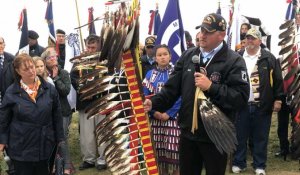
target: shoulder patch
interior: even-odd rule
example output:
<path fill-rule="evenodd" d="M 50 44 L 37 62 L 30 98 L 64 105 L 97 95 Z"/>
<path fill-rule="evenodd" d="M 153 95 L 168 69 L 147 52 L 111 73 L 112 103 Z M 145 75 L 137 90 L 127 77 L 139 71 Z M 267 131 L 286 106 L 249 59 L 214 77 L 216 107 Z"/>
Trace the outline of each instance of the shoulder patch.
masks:
<path fill-rule="evenodd" d="M 247 72 L 245 71 L 241 71 L 242 80 L 246 82 L 247 82 Z"/>

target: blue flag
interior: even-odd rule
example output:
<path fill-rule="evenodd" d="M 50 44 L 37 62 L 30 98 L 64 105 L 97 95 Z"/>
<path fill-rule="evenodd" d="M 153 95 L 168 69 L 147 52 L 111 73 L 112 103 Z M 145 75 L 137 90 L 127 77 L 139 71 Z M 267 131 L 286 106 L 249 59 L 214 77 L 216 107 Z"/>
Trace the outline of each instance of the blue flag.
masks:
<path fill-rule="evenodd" d="M 158 10 L 155 11 L 154 27 L 154 35 L 157 35 L 158 32 L 161 24 L 161 18 Z"/>
<path fill-rule="evenodd" d="M 46 11 L 45 18 L 48 24 L 49 32 L 48 44 L 53 46 L 53 44 L 54 46 L 56 42 L 55 35 L 55 31 L 54 27 L 53 14 L 52 4 L 52 0 L 48 0 L 47 8 Z"/>
<path fill-rule="evenodd" d="M 176 62 L 181 55 L 184 50 L 186 49 L 184 37 L 184 30 L 182 22 L 179 4 L 178 0 L 169 0 L 164 16 L 157 35 L 156 45 L 161 44 L 166 44 L 170 48 L 172 56 L 171 60 L 173 64 L 176 63 Z"/>
<path fill-rule="evenodd" d="M 19 46 L 19 53 L 18 51 L 19 55 L 21 53 L 25 53 L 29 54 L 29 50 L 28 37 L 28 27 L 27 16 L 27 12 L 25 8 L 24 8 L 21 13 L 20 18 L 18 25 L 18 28 L 21 29 L 21 36 Z"/>

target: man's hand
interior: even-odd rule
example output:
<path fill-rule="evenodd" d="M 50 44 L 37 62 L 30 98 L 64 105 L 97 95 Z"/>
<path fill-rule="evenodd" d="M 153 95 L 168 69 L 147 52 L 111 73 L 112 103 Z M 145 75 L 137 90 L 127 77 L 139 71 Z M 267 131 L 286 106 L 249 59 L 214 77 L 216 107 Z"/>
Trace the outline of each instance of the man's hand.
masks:
<path fill-rule="evenodd" d="M 146 99 L 144 102 L 144 108 L 145 112 L 147 112 L 151 111 L 152 107 L 152 101 L 150 99 Z"/>
<path fill-rule="evenodd" d="M 5 147 L 5 144 L 0 144 L 0 152 L 3 152 Z"/>
<path fill-rule="evenodd" d="M 274 100 L 273 109 L 274 112 L 279 112 L 280 111 L 282 102 L 280 100 L 276 100 L 275 102 Z"/>
<path fill-rule="evenodd" d="M 210 79 L 209 81 L 209 79 L 205 74 L 197 72 L 196 71 L 194 75 L 195 79 L 195 86 L 200 88 L 202 91 L 206 91 L 209 90 L 210 87 L 212 83 Z"/>

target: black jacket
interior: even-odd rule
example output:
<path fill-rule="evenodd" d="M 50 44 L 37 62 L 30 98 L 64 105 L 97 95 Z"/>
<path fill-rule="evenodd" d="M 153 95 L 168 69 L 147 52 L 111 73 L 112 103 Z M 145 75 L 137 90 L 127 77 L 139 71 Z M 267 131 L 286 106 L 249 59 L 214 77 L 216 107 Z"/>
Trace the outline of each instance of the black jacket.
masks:
<path fill-rule="evenodd" d="M 225 42 L 223 42 L 223 46 L 219 52 L 214 57 L 206 69 L 207 71 L 207 75 L 213 82 L 208 92 L 204 94 L 217 106 L 233 121 L 238 110 L 246 105 L 249 97 L 249 86 L 245 61 L 241 56 L 229 49 Z M 181 107 L 179 112 L 178 123 L 181 129 L 182 135 L 190 139 L 207 142 L 211 142 L 207 135 L 203 126 L 202 119 L 198 120 L 198 129 L 193 135 L 191 131 L 195 91 L 194 65 L 191 58 L 195 55 L 199 55 L 200 50 L 197 46 L 188 50 L 183 53 L 176 65 L 174 71 L 162 89 L 161 92 L 151 98 L 153 109 L 162 112 L 164 112 L 170 108 L 181 95 L 182 100 Z"/>
<path fill-rule="evenodd" d="M 142 74 L 142 79 L 144 79 L 148 71 L 151 70 L 156 67 L 156 63 L 155 62 L 152 64 L 150 64 L 148 60 L 147 55 L 143 55 L 141 58 Z"/>
<path fill-rule="evenodd" d="M 4 52 L 4 60 L 2 74 L 2 79 L 1 77 L 2 82 L 0 82 L 0 86 L 1 96 L 3 99 L 6 90 L 14 81 L 14 74 L 13 67 L 12 63 L 15 57 L 11 54 L 6 52 Z"/>
<path fill-rule="evenodd" d="M 37 43 L 34 45 L 29 47 L 29 53 L 31 57 L 38 56 L 42 56 L 40 55 L 44 52 L 45 48 L 41 46 Z"/>
<path fill-rule="evenodd" d="M 58 92 L 61 105 L 62 110 L 62 114 L 64 117 L 68 117 L 71 115 L 72 111 L 69 103 L 67 97 L 70 92 L 71 86 L 71 81 L 69 73 L 65 70 L 63 69 L 59 66 L 58 70 L 58 74 L 54 79 L 53 77 L 53 81 L 55 85 L 55 87 Z"/>
<path fill-rule="evenodd" d="M 283 83 L 282 72 L 280 66 L 279 60 L 276 59 L 273 54 L 272 54 L 268 51 L 264 49 L 261 49 L 261 55 L 258 59 L 257 63 L 259 76 L 259 80 L 260 88 L 259 86 L 260 102 L 260 111 L 265 114 L 269 114 L 272 113 L 273 105 L 275 100 L 280 100 L 284 99 Z M 239 54 L 243 55 L 245 50 L 242 50 Z"/>
<path fill-rule="evenodd" d="M 65 61 L 65 44 L 59 44 L 59 53 L 58 62 L 62 69 L 63 67 L 64 69 Z"/>
<path fill-rule="evenodd" d="M 18 82 L 16 82 L 9 87 L 6 92 L 4 98 L 3 103 L 0 107 L 0 144 L 8 144 L 7 150 L 11 158 L 12 159 L 20 161 L 29 161 L 34 162 L 49 159 L 55 145 L 59 142 L 64 140 L 61 110 L 58 94 L 54 86 L 50 84 L 41 78 L 40 77 L 41 82 L 36 99 L 36 103 L 32 102 L 29 96 L 20 86 Z"/>

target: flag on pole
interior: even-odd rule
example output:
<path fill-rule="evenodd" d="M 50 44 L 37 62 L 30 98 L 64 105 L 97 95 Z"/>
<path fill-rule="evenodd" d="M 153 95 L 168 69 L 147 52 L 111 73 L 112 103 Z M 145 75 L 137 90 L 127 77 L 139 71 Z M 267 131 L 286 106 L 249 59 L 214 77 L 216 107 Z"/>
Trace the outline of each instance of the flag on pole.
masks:
<path fill-rule="evenodd" d="M 294 8 L 293 9 L 293 4 L 292 0 L 290 0 L 286 2 L 289 3 L 286 13 L 286 15 L 285 19 L 287 20 L 294 19 L 295 18 L 295 14 L 296 12 Z"/>
<path fill-rule="evenodd" d="M 94 20 L 93 11 L 94 11 L 93 7 L 89 7 L 91 8 L 88 8 L 88 14 L 89 12 L 88 21 L 88 25 L 89 35 L 94 34 L 96 34 L 95 26 L 94 24 Z"/>
<path fill-rule="evenodd" d="M 157 35 L 158 32 L 161 24 L 161 18 L 158 10 L 158 6 L 157 4 L 156 10 L 151 10 L 150 13 L 151 13 L 150 20 L 148 28 L 149 28 L 148 33 L 149 35 Z M 152 33 L 153 31 L 153 34 Z"/>
<path fill-rule="evenodd" d="M 170 48 L 172 56 L 172 60 L 171 60 L 173 64 L 176 63 L 176 62 L 186 48 L 184 37 L 184 30 L 182 22 L 179 4 L 178 0 L 169 0 L 159 31 L 157 35 L 157 39 L 155 44 L 166 44 Z"/>
<path fill-rule="evenodd" d="M 222 15 L 221 14 L 221 12 L 220 1 L 218 3 L 218 8 L 216 12 L 216 14 Z"/>
<path fill-rule="evenodd" d="M 54 25 L 53 15 L 52 0 L 46 0 L 47 4 L 46 15 L 45 13 L 45 18 L 48 24 L 49 32 L 48 45 L 51 46 L 55 46 L 56 44 L 55 32 Z"/>
<path fill-rule="evenodd" d="M 228 33 L 227 41 L 229 48 L 233 49 L 231 50 L 236 50 L 236 46 L 240 43 L 240 27 L 242 23 L 241 21 L 242 21 L 240 13 L 240 6 L 239 2 L 235 1 L 233 5 L 233 10 L 232 21 L 229 32 Z"/>
<path fill-rule="evenodd" d="M 19 45 L 19 53 L 18 51 L 19 55 L 21 53 L 25 53 L 29 54 L 29 50 L 28 37 L 28 25 L 27 16 L 27 12 L 26 8 L 24 8 L 21 13 L 20 18 L 18 25 L 18 29 L 22 31 Z"/>
<path fill-rule="evenodd" d="M 73 63 L 70 62 L 70 59 L 76 56 L 80 55 L 80 47 L 79 36 L 76 32 L 72 32 L 68 34 L 66 38 L 65 49 L 66 49 L 65 52 L 66 53 L 65 58 L 65 62 L 64 69 L 70 73 L 73 66 Z M 69 103 L 71 107 L 71 109 L 75 109 L 76 107 L 76 91 L 72 85 L 71 88 L 70 92 L 67 97 Z"/>

